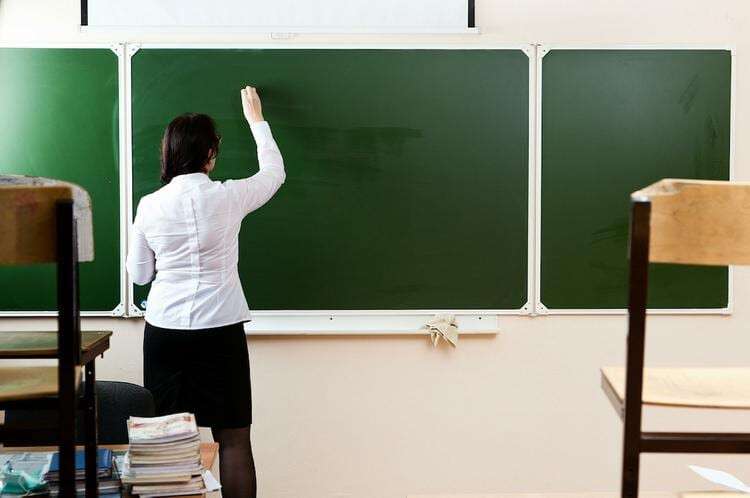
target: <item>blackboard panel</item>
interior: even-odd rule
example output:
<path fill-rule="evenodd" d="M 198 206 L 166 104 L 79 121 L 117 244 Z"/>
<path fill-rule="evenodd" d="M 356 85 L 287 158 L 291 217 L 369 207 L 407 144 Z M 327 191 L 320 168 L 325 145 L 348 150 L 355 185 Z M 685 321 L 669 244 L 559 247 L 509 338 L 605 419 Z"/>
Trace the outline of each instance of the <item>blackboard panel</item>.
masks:
<path fill-rule="evenodd" d="M 287 182 L 271 203 L 249 216 L 242 227 L 240 246 L 240 271 L 250 307 L 257 310 L 460 309 L 518 309 L 526 303 L 528 187 L 528 58 L 521 50 L 293 50 L 141 49 L 132 59 L 132 90 L 134 206 L 140 197 L 158 188 L 158 145 L 164 127 L 174 116 L 188 111 L 209 113 L 216 119 L 223 141 L 214 179 L 239 178 L 256 171 L 255 147 L 241 113 L 239 90 L 245 83 L 259 86 L 265 113 L 284 156 L 288 174 Z M 136 305 L 146 298 L 147 288 L 136 288 Z"/>
<path fill-rule="evenodd" d="M 542 61 L 541 300 L 548 309 L 621 309 L 627 306 L 627 246 L 630 193 L 663 178 L 729 179 L 730 141 L 731 53 L 723 50 L 551 50 Z M 649 307 L 654 308 L 725 308 L 728 303 L 728 269 L 723 267 L 679 267 L 668 265 L 651 265 Z"/>
<path fill-rule="evenodd" d="M 95 261 L 80 264 L 81 307 L 83 311 L 112 311 L 120 302 L 119 178 L 118 105 L 118 57 L 109 49 L 80 49 L 0 48 L 0 173 L 44 176 L 73 182 L 85 188 L 92 198 Z M 56 281 L 55 266 L 51 264 L 19 267 L 0 267 L 0 311 L 29 312 L 56 311 Z"/>

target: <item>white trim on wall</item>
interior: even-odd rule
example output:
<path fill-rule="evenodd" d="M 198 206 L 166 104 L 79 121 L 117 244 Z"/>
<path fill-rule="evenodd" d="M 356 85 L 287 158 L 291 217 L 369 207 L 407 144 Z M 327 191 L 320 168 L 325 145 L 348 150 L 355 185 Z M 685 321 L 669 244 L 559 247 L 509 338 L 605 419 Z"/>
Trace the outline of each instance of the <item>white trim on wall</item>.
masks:
<path fill-rule="evenodd" d="M 427 330 L 420 328 L 440 310 L 411 311 L 389 310 L 374 312 L 364 310 L 345 312 L 337 311 L 327 315 L 316 312 L 287 312 L 261 311 L 251 312 L 252 319 L 244 325 L 246 332 L 253 335 L 397 335 L 428 334 Z M 498 314 L 476 313 L 468 312 L 455 312 L 455 318 L 461 335 L 490 335 L 499 333 L 500 321 Z"/>
<path fill-rule="evenodd" d="M 123 124 L 126 147 L 125 163 L 127 173 L 125 177 L 125 190 L 127 198 L 127 209 L 125 217 L 126 225 L 126 233 L 125 244 L 129 244 L 129 235 L 132 229 L 132 225 L 135 207 L 132 201 L 133 190 L 132 163 L 132 111 L 131 107 L 132 85 L 131 70 L 132 72 L 132 57 L 137 53 L 140 48 L 140 44 L 131 44 L 129 43 L 125 45 L 124 59 L 125 75 L 125 92 L 127 105 Z M 127 296 L 126 317 L 142 317 L 144 313 L 135 303 L 134 284 L 128 273 L 126 268 L 122 268 L 125 275 L 127 289 L 126 296 Z"/>
<path fill-rule="evenodd" d="M 535 230 L 536 192 L 535 183 L 537 158 L 536 153 L 536 113 L 537 49 L 537 45 L 528 45 L 522 49 L 529 59 L 528 72 L 529 76 L 528 99 L 528 136 L 529 140 L 528 149 L 528 179 L 527 194 L 528 198 L 527 213 L 527 301 L 522 308 L 526 313 L 533 316 L 536 299 L 535 275 L 536 275 L 535 253 L 536 239 Z"/>
<path fill-rule="evenodd" d="M 541 151 L 542 97 L 542 60 L 548 51 L 542 44 L 536 44 L 535 49 L 535 81 L 533 98 L 534 104 L 534 163 L 533 167 L 534 189 L 534 206 L 532 222 L 534 233 L 534 240 L 533 244 L 534 252 L 533 262 L 534 272 L 534 296 L 533 313 L 534 317 L 548 312 L 541 301 L 541 183 Z"/>
<path fill-rule="evenodd" d="M 170 42 L 146 42 L 135 44 L 127 43 L 128 46 L 133 45 L 143 49 L 272 49 L 284 50 L 289 49 L 324 49 L 347 50 L 474 50 L 516 50 L 523 51 L 530 45 L 521 43 L 515 44 L 498 44 L 494 43 L 472 44 L 458 41 L 454 43 L 445 42 L 435 43 L 426 42 L 420 43 L 389 42 L 376 44 L 370 43 L 348 43 L 344 44 L 326 43 L 286 43 L 282 44 L 271 42 L 252 42 L 232 43 L 220 42 L 214 43 L 210 42 L 194 43 Z"/>
<path fill-rule="evenodd" d="M 129 203 L 125 187 L 128 170 L 125 160 L 127 153 L 127 149 L 125 141 L 125 128 L 123 124 L 128 104 L 125 86 L 126 79 L 125 66 L 125 46 L 122 42 L 109 47 L 118 55 L 118 129 L 119 157 L 119 186 L 120 204 L 119 223 L 120 245 L 120 303 L 112 316 L 126 316 L 127 284 L 125 266 L 127 251 L 127 214 L 129 210 Z"/>

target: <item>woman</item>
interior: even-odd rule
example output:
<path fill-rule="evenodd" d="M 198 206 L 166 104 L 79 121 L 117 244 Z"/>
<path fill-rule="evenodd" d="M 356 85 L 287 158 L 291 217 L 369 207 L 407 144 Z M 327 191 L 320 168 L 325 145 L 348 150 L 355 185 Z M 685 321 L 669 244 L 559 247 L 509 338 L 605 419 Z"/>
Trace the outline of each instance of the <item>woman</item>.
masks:
<path fill-rule="evenodd" d="M 248 178 L 221 182 L 209 180 L 219 151 L 220 138 L 210 117 L 202 114 L 187 114 L 176 117 L 166 128 L 161 145 L 161 179 L 166 185 L 140 200 L 133 225 L 126 267 L 133 281 L 140 286 L 153 281 L 147 302 L 144 336 L 144 384 L 154 395 L 158 415 L 185 411 L 194 413 L 199 426 L 209 427 L 220 446 L 220 474 L 225 498 L 256 497 L 256 477 L 250 442 L 251 405 L 248 351 L 242 322 L 249 320 L 249 312 L 238 274 L 238 236 L 243 218 L 269 200 L 286 179 L 282 157 L 262 114 L 261 103 L 255 88 L 246 87 L 241 93 L 243 111 L 257 145 L 260 172 Z"/>

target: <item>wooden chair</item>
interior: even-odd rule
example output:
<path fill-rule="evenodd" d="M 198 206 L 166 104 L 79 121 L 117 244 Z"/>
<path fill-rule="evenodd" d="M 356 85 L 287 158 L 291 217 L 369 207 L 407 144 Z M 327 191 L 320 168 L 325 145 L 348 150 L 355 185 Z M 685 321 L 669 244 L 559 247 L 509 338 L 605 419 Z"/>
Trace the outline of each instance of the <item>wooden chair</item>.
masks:
<path fill-rule="evenodd" d="M 57 425 L 49 437 L 60 447 L 60 493 L 62 497 L 75 497 L 75 415 L 78 404 L 82 403 L 84 411 L 86 462 L 86 495 L 97 495 L 96 462 L 96 411 L 94 359 L 108 349 L 111 332 L 94 332 L 81 334 L 80 323 L 78 277 L 78 261 L 93 261 L 93 235 L 89 195 L 78 186 L 53 180 L 16 176 L 0 176 L 0 265 L 33 264 L 55 262 L 57 267 L 58 332 L 0 332 L 0 358 L 58 358 L 57 366 L 26 366 L 0 367 L 0 410 L 23 408 L 57 408 L 59 412 Z M 11 428 L 0 425 L 0 440 L 21 438 L 32 431 L 38 433 L 44 429 L 30 425 Z M 83 399 L 79 400 L 81 366 L 85 366 L 86 378 Z"/>
<path fill-rule="evenodd" d="M 644 351 L 649 264 L 653 262 L 692 265 L 750 265 L 750 183 L 682 180 L 663 180 L 631 195 L 631 205 L 629 295 L 629 317 L 626 368 L 602 368 L 602 387 L 624 422 L 624 441 L 621 498 L 638 497 L 640 453 L 750 453 L 750 433 L 643 432 L 641 426 L 642 404 L 692 407 L 737 409 L 750 408 L 750 368 L 644 368 Z"/>

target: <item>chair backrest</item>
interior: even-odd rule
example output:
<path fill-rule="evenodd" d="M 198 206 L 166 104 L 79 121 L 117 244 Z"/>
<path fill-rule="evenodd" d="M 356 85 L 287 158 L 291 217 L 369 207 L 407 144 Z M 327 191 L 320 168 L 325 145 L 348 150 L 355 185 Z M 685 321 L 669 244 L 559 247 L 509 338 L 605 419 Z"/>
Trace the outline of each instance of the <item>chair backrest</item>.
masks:
<path fill-rule="evenodd" d="M 666 179 L 631 194 L 632 203 L 650 203 L 649 258 L 650 262 L 703 265 L 750 265 L 750 183 L 741 182 Z"/>
<path fill-rule="evenodd" d="M 0 261 L 0 265 L 57 262 L 56 241 L 56 206 L 59 201 L 72 201 L 77 230 L 78 261 L 93 261 L 93 236 L 90 198 L 85 190 L 73 184 L 44 178 L 13 175 L 0 175 Z"/>
<path fill-rule="evenodd" d="M 127 419 L 132 416 L 145 417 L 155 417 L 155 405 L 153 397 L 149 390 L 136 384 L 116 381 L 96 381 L 96 390 L 98 409 L 97 423 L 98 427 L 98 443 L 103 444 L 128 444 Z M 28 424 L 33 422 L 35 426 L 47 428 L 55 427 L 59 414 L 57 409 L 37 409 L 10 409 L 5 412 L 5 422 L 6 427 L 12 428 L 21 424 Z M 41 430 L 17 439 L 3 441 L 6 446 L 39 446 L 48 445 L 50 440 L 50 431 Z M 84 443 L 83 408 L 80 412 L 77 417 L 76 440 L 79 445 Z"/>
<path fill-rule="evenodd" d="M 99 418 L 99 439 L 102 444 L 128 444 L 127 419 L 132 416 L 143 417 L 155 417 L 155 403 L 151 392 L 144 387 L 132 383 L 113 381 L 96 381 Z"/>

